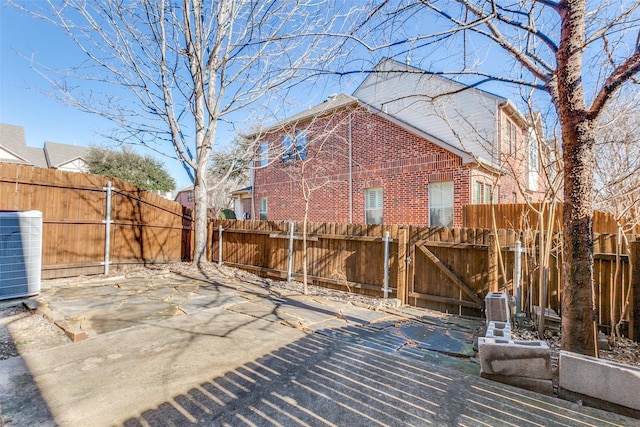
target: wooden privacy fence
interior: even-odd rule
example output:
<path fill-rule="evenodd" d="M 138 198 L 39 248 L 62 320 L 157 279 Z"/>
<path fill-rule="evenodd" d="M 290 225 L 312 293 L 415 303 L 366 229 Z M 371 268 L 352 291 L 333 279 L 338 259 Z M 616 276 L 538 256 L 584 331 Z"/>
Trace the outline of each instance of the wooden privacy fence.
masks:
<path fill-rule="evenodd" d="M 521 308 L 530 314 L 535 306 L 543 305 L 561 314 L 561 254 L 558 237 L 549 264 L 549 283 L 544 293 L 540 287 L 540 258 L 536 233 L 499 229 L 495 238 L 488 229 L 464 228 L 430 228 L 414 226 L 308 223 L 307 239 L 308 279 L 312 284 L 382 297 L 387 277 L 389 295 L 411 305 L 464 315 L 481 316 L 484 297 L 489 291 L 492 278 L 498 281 L 496 285 L 514 294 L 514 269 L 516 240 L 524 246 L 521 258 Z M 302 223 L 293 223 L 293 240 L 290 223 L 282 221 L 250 221 L 214 220 L 211 251 L 212 261 L 221 260 L 225 264 L 281 279 L 302 279 Z M 622 330 L 640 340 L 640 262 L 634 266 L 634 282 L 630 283 L 629 254 L 620 253 L 616 269 L 615 235 L 595 235 L 595 288 L 598 322 L 602 330 L 609 331 L 612 326 L 611 313 L 619 320 L 626 296 L 630 293 L 630 307 Z M 497 254 L 491 256 L 494 238 L 498 240 L 503 268 L 496 262 Z M 385 244 L 388 249 L 388 269 L 385 276 Z M 631 247 L 640 255 L 640 242 L 634 242 Z"/>
<path fill-rule="evenodd" d="M 497 205 L 483 204 L 481 205 L 475 204 L 463 206 L 463 219 L 462 223 L 463 227 L 482 228 L 492 228 L 492 215 L 495 215 L 496 228 L 501 229 L 518 229 L 522 230 L 528 228 L 537 229 L 539 220 L 537 213 L 528 204 L 501 204 Z M 606 233 L 613 234 L 617 233 L 617 225 L 614 216 L 606 212 L 595 211 L 593 227 L 595 233 Z M 561 203 L 557 207 L 554 224 L 554 231 L 562 231 L 562 223 L 563 207 Z M 541 203 L 535 203 L 531 205 L 537 210 L 541 209 Z M 640 234 L 640 226 L 635 226 L 634 233 Z M 545 210 L 545 222 L 548 215 L 548 206 Z"/>
<path fill-rule="evenodd" d="M 0 210 L 40 210 L 43 214 L 42 279 L 101 273 L 105 271 L 105 254 L 108 263 L 114 266 L 133 263 L 160 263 L 178 261 L 191 258 L 191 217 L 181 205 L 117 179 L 0 162 Z M 112 182 L 110 220 L 107 224 L 107 193 L 108 182 Z M 105 252 L 107 244 L 106 232 L 109 227 L 109 251 Z"/>

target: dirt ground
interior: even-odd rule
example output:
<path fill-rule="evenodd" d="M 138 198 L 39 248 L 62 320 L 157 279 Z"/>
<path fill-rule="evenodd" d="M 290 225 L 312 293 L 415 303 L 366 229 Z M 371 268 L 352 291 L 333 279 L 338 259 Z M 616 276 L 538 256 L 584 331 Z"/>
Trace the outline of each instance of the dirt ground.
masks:
<path fill-rule="evenodd" d="M 0 360 L 3 360 L 33 351 L 37 351 L 57 346 L 71 343 L 70 340 L 60 328 L 50 322 L 39 314 L 33 313 L 22 304 L 11 306 L 0 306 Z"/>

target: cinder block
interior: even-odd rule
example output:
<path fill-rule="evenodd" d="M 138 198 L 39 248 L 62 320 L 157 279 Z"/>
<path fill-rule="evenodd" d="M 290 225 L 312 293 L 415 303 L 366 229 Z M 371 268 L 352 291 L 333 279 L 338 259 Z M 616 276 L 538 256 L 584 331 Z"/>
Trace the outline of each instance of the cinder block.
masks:
<path fill-rule="evenodd" d="M 567 390 L 574 393 L 598 399 L 607 402 L 640 411 L 640 368 L 632 366 L 565 351 L 561 351 L 559 361 L 559 385 L 560 391 Z"/>
<path fill-rule="evenodd" d="M 481 377 L 487 379 L 509 385 L 543 394 L 550 396 L 554 396 L 553 384 L 551 379 L 540 379 L 517 376 L 512 376 L 489 374 L 481 371 Z"/>
<path fill-rule="evenodd" d="M 510 376 L 515 376 L 547 380 L 552 378 L 552 373 L 549 347 L 544 341 L 508 340 L 495 338 L 481 337 L 477 340 L 481 367 L 481 372 L 488 374 Z"/>
<path fill-rule="evenodd" d="M 506 293 L 490 292 L 485 296 L 485 306 L 487 323 L 494 321 L 508 323 L 510 322 L 510 313 L 508 301 Z"/>
<path fill-rule="evenodd" d="M 511 340 L 511 335 L 510 330 L 500 329 L 496 329 L 488 328 L 485 337 L 490 338 L 495 338 L 505 340 Z"/>
<path fill-rule="evenodd" d="M 493 321 L 489 323 L 485 336 L 491 338 L 495 338 L 509 340 L 511 339 L 511 324 L 504 322 L 497 322 Z"/>

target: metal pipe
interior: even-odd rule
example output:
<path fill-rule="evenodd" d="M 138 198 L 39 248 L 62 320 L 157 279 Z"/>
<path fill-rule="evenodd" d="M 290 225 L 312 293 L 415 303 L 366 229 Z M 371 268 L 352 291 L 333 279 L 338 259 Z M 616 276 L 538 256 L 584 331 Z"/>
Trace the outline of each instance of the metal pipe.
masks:
<path fill-rule="evenodd" d="M 391 240 L 389 237 L 389 231 L 386 231 L 384 238 L 385 245 L 384 262 L 384 299 L 388 299 L 389 289 L 389 243 Z"/>
<path fill-rule="evenodd" d="M 220 224 L 219 229 L 219 240 L 218 244 L 219 248 L 218 261 L 218 265 L 222 265 L 223 264 L 222 253 L 222 247 L 223 239 L 222 241 L 223 232 L 223 228 Z"/>
<path fill-rule="evenodd" d="M 288 263 L 287 278 L 287 282 L 291 282 L 292 280 L 292 260 L 293 252 L 294 232 L 295 223 L 290 221 L 289 225 L 289 242 Z"/>
<path fill-rule="evenodd" d="M 106 204 L 105 227 L 105 243 L 104 266 L 104 274 L 107 275 L 109 274 L 110 257 L 110 233 L 111 217 L 112 195 L 112 185 L 111 181 L 108 181 L 107 186 L 103 188 L 106 192 Z"/>
<path fill-rule="evenodd" d="M 349 149 L 349 224 L 353 223 L 353 158 L 352 135 L 352 125 L 353 113 L 351 113 L 349 117 L 349 133 L 348 137 Z"/>
<path fill-rule="evenodd" d="M 515 246 L 514 269 L 513 273 L 514 281 L 514 287 L 516 291 L 516 318 L 519 318 L 521 314 L 521 301 L 522 297 L 521 292 L 521 263 L 522 245 L 519 240 L 515 242 Z"/>

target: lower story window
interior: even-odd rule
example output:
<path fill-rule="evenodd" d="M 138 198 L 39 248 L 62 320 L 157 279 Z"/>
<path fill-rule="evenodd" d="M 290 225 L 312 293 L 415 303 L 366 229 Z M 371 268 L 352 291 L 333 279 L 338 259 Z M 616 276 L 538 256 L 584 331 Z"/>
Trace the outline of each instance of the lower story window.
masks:
<path fill-rule="evenodd" d="M 453 181 L 429 182 L 429 225 L 432 227 L 442 226 L 447 227 L 453 227 L 453 210 L 454 200 Z"/>
<path fill-rule="evenodd" d="M 259 220 L 267 220 L 268 218 L 268 207 L 267 198 L 260 198 L 259 201 Z"/>
<path fill-rule="evenodd" d="M 382 224 L 383 218 L 383 189 L 379 187 L 374 188 L 369 188 L 365 189 L 365 220 L 367 224 Z"/>
<path fill-rule="evenodd" d="M 474 203 L 477 204 L 490 204 L 492 200 L 492 194 L 493 190 L 492 185 L 488 184 L 478 181 L 475 182 Z"/>

